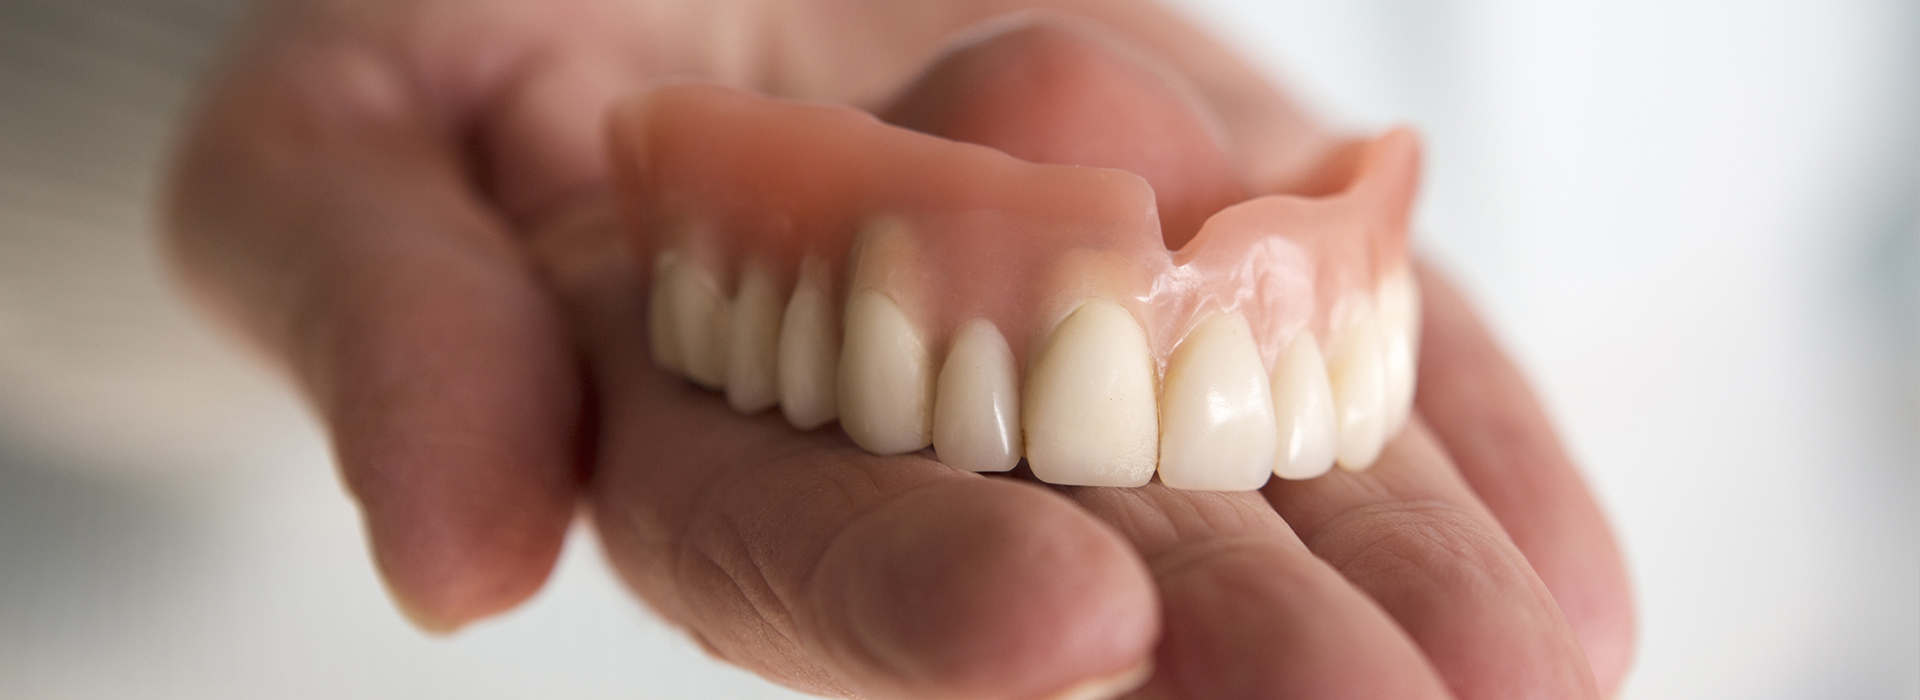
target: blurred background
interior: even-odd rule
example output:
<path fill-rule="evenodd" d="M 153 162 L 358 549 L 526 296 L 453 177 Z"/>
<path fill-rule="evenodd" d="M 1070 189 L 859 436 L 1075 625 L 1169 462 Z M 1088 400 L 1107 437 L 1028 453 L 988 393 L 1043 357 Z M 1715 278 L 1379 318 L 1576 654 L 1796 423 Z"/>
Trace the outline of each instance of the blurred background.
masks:
<path fill-rule="evenodd" d="M 1920 4 L 1907 0 L 1627 0 L 1614 2 L 1185 0 L 1185 6 L 1335 120 L 1364 128 L 1411 121 L 1430 138 L 1430 176 L 1421 213 L 1423 247 L 1464 279 L 1534 377 L 1620 531 L 1637 585 L 1644 637 L 1625 698 L 1920 698 Z M 310 417 L 279 381 L 184 305 L 160 271 L 150 217 L 156 170 L 190 86 L 243 4 L 229 0 L 0 0 L 0 698 L 795 697 L 712 661 L 625 595 L 584 532 L 576 532 L 554 581 L 526 608 L 446 640 L 422 637 L 393 613 L 362 549 L 360 529 Z"/>

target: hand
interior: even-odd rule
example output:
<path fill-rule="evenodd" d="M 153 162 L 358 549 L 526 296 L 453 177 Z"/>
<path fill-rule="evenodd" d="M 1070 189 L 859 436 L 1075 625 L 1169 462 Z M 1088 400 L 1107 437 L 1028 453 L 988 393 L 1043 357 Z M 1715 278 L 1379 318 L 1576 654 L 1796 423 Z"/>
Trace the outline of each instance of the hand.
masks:
<path fill-rule="evenodd" d="M 208 301 L 289 368 L 327 421 L 349 488 L 361 502 L 376 558 L 402 608 L 428 629 L 448 629 L 517 604 L 544 581 L 575 506 L 587 487 L 610 555 L 634 589 L 720 656 L 801 689 L 890 697 L 1043 697 L 1084 681 L 1124 676 L 1150 656 L 1158 668 L 1143 697 L 1562 697 L 1612 692 L 1625 668 L 1633 635 L 1624 575 L 1606 526 L 1521 380 L 1458 298 L 1429 273 L 1418 421 L 1369 472 L 1270 484 L 1264 493 L 1208 494 L 1163 490 L 1061 489 L 965 474 L 917 457 L 869 457 L 830 432 L 796 433 L 771 416 L 744 418 L 647 364 L 640 303 L 645 287 L 625 250 L 607 183 L 602 125 L 607 105 L 664 74 L 695 74 L 782 94 L 868 105 L 923 63 L 947 31 L 1007 9 L 1003 3 L 631 3 L 612 0 L 339 2 L 282 5 L 262 13 L 216 83 L 182 147 L 168 221 L 183 274 Z M 1278 95 L 1205 38 L 1148 5 L 1062 1 L 1159 55 L 1200 86 L 1245 154 L 1262 155 L 1293 119 Z M 1288 164 L 1255 160 L 1244 164 L 1255 180 Z"/>

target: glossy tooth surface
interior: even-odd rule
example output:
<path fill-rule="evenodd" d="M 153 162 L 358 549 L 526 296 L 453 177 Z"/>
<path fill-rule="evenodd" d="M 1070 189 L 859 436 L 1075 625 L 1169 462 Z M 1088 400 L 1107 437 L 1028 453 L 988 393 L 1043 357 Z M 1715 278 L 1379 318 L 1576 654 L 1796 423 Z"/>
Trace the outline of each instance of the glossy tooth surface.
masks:
<path fill-rule="evenodd" d="M 1331 353 L 1328 366 L 1338 421 L 1337 463 L 1342 467 L 1357 470 L 1371 466 L 1381 452 L 1387 437 L 1386 377 L 1383 336 L 1377 314 L 1370 305 L 1362 304 L 1342 327 Z"/>
<path fill-rule="evenodd" d="M 962 326 L 955 336 L 938 379 L 933 417 L 933 445 L 938 458 L 948 465 L 974 472 L 1002 472 L 1014 469 L 1021 456 L 1018 384 L 1013 356 L 1005 339 L 990 321 L 975 319 Z"/>
<path fill-rule="evenodd" d="M 1272 389 L 1278 433 L 1278 448 L 1273 472 L 1282 479 L 1310 479 L 1324 474 L 1334 465 L 1338 442 L 1338 425 L 1333 392 L 1324 358 L 1312 333 L 1301 331 L 1275 365 L 1272 376 Z"/>
<path fill-rule="evenodd" d="M 917 328 L 894 301 L 876 289 L 864 289 L 852 294 L 847 303 L 844 338 L 841 350 L 838 393 L 841 426 L 853 441 L 868 452 L 884 455 L 911 452 L 931 445 L 932 373 L 928 349 Z"/>
<path fill-rule="evenodd" d="M 687 377 L 697 384 L 710 389 L 723 389 L 726 380 L 728 335 L 731 327 L 728 301 L 721 293 L 716 278 L 688 261 L 673 266 L 667 287 L 667 302 L 672 323 L 672 334 L 678 342 L 679 357 Z"/>
<path fill-rule="evenodd" d="M 1277 441 L 1274 407 L 1268 377 L 1247 321 L 1238 314 L 1215 314 L 1206 318 L 1176 347 L 1169 361 L 1161 402 L 1159 476 L 1168 487 L 1190 490 L 1239 491 L 1258 489 L 1272 475 Z"/>
<path fill-rule="evenodd" d="M 1028 461 L 1037 479 L 1053 484 L 1101 486 L 1142 486 L 1151 480 L 1158 458 L 1158 414 L 1155 391 L 1155 373 L 1144 331 L 1128 310 L 1110 301 L 1092 300 L 1079 307 L 1056 328 L 1041 349 L 1028 374 L 1022 405 Z"/>
<path fill-rule="evenodd" d="M 780 330 L 785 304 L 772 277 L 757 267 L 749 266 L 743 273 L 738 293 L 732 307 L 726 389 L 727 401 L 737 411 L 747 414 L 757 413 L 774 405 L 780 400 L 776 379 Z"/>
<path fill-rule="evenodd" d="M 669 250 L 660 254 L 655 266 L 648 303 L 649 342 L 652 356 L 656 364 L 675 373 L 683 373 L 684 369 L 672 311 L 672 292 L 682 263 L 678 255 Z"/>
<path fill-rule="evenodd" d="M 1386 434 L 1391 437 L 1403 428 L 1411 413 L 1417 379 L 1418 344 L 1421 317 L 1418 287 L 1409 270 L 1404 268 L 1383 278 L 1379 287 L 1378 295 L 1383 337 L 1387 413 Z"/>
<path fill-rule="evenodd" d="M 795 290 L 787 305 L 780 328 L 776 376 L 782 410 L 789 423 L 802 430 L 811 430 L 834 420 L 837 415 L 837 367 L 840 351 L 839 316 L 834 310 L 824 265 L 811 259 L 803 263 Z"/>

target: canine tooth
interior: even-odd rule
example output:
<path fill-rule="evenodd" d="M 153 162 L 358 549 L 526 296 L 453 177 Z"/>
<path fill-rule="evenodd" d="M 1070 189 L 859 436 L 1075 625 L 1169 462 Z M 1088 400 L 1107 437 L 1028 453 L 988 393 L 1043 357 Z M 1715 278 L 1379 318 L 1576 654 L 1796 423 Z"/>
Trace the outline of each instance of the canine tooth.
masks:
<path fill-rule="evenodd" d="M 931 362 L 926 345 L 912 322 L 894 301 L 876 289 L 864 289 L 852 294 L 847 303 L 844 339 L 840 358 L 838 396 L 842 429 L 862 448 L 874 454 L 899 454 L 918 450 L 931 444 L 932 379 Z"/>
<path fill-rule="evenodd" d="M 757 413 L 775 405 L 779 399 L 776 378 L 780 330 L 784 304 L 773 278 L 759 267 L 749 266 L 743 273 L 738 293 L 732 309 L 726 388 L 727 401 L 736 410 L 745 414 Z"/>
<path fill-rule="evenodd" d="M 1387 437 L 1386 374 L 1384 363 L 1384 344 L 1378 316 L 1368 303 L 1362 303 L 1339 332 L 1328 365 L 1339 425 L 1337 459 L 1340 466 L 1355 470 L 1367 468 L 1377 459 Z"/>
<path fill-rule="evenodd" d="M 1310 479 L 1326 473 L 1335 462 L 1339 433 L 1333 392 L 1326 365 L 1316 339 L 1309 330 L 1298 333 L 1273 369 L 1272 386 L 1279 439 L 1274 473 L 1282 479 Z"/>
<path fill-rule="evenodd" d="M 1158 415 L 1155 393 L 1155 371 L 1143 329 L 1128 310 L 1113 302 L 1098 299 L 1086 302 L 1060 323 L 1044 344 L 1029 372 L 1022 404 L 1028 461 L 1037 479 L 1053 484 L 1102 486 L 1142 486 L 1151 480 L 1158 458 Z"/>
<path fill-rule="evenodd" d="M 725 384 L 727 350 L 730 327 L 728 300 L 722 295 L 716 278 L 690 262 L 683 262 L 672 267 L 667 296 L 673 327 L 672 335 L 678 340 L 680 358 L 688 378 L 697 384 L 710 389 L 723 389 Z"/>
<path fill-rule="evenodd" d="M 977 318 L 962 326 L 956 334 L 937 382 L 933 418 L 933 444 L 937 457 L 948 465 L 974 472 L 1005 472 L 1015 467 L 1021 457 L 1020 410 L 1014 359 L 1005 339 L 991 322 Z"/>
<path fill-rule="evenodd" d="M 835 419 L 837 414 L 836 375 L 839 352 L 838 316 L 834 313 L 825 266 L 817 260 L 809 259 L 803 263 L 795 290 L 787 305 L 781 324 L 778 346 L 777 384 L 783 413 L 789 423 L 803 430 L 811 430 Z"/>
<path fill-rule="evenodd" d="M 661 252 L 656 262 L 648 304 L 649 340 L 653 359 L 660 367 L 679 373 L 684 373 L 684 366 L 680 352 L 679 341 L 674 331 L 675 325 L 672 313 L 672 293 L 681 263 L 679 256 L 671 251 Z"/>
<path fill-rule="evenodd" d="M 1399 432 L 1410 415 L 1417 381 L 1417 367 L 1420 317 L 1420 303 L 1417 286 L 1409 269 L 1404 268 L 1382 277 L 1377 294 L 1383 330 L 1387 420 L 1385 433 L 1390 436 Z"/>
<path fill-rule="evenodd" d="M 1159 470 L 1160 480 L 1170 487 L 1189 490 L 1240 491 L 1258 489 L 1273 472 L 1277 439 L 1273 400 L 1269 380 L 1247 321 L 1240 314 L 1211 314 L 1177 345 L 1169 362 L 1162 397 Z"/>

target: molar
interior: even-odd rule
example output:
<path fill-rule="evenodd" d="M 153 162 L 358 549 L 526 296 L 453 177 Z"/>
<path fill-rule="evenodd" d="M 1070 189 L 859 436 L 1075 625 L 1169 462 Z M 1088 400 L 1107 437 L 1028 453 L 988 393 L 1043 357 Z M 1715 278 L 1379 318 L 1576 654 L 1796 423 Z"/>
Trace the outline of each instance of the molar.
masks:
<path fill-rule="evenodd" d="M 1384 340 L 1384 357 L 1387 419 L 1385 433 L 1390 436 L 1398 433 L 1410 417 L 1417 380 L 1417 367 L 1421 314 L 1418 288 L 1409 268 L 1403 267 L 1382 277 L 1377 293 Z"/>
<path fill-rule="evenodd" d="M 924 341 L 913 323 L 893 300 L 878 290 L 869 288 L 856 291 L 847 302 L 844 339 L 840 355 L 838 397 L 842 428 L 855 443 L 870 453 L 885 455 L 913 452 L 931 444 L 932 382 L 931 360 Z"/>
<path fill-rule="evenodd" d="M 955 336 L 937 382 L 933 419 L 933 443 L 937 458 L 948 465 L 974 472 L 1003 472 L 1013 469 L 1021 458 L 1022 449 L 1019 392 L 1013 355 L 1004 338 L 990 321 L 976 318 L 962 326 Z"/>
<path fill-rule="evenodd" d="M 1273 368 L 1271 386 L 1279 437 L 1274 472 L 1279 478 L 1297 480 L 1314 478 L 1325 474 L 1335 463 L 1339 435 L 1334 396 L 1325 361 L 1313 333 L 1303 330 L 1295 337 Z"/>
<path fill-rule="evenodd" d="M 717 278 L 691 262 L 671 253 L 664 253 L 656 272 L 655 297 L 650 300 L 650 327 L 660 331 L 653 337 L 655 360 L 668 368 L 683 371 L 692 382 L 709 389 L 722 389 L 726 378 L 727 350 L 730 327 L 728 299 L 721 294 Z"/>
<path fill-rule="evenodd" d="M 1387 383 L 1383 335 L 1379 318 L 1369 299 L 1351 299 L 1354 304 L 1339 331 L 1330 354 L 1328 367 L 1339 426 L 1338 435 L 1337 462 L 1341 467 L 1357 470 L 1371 466 L 1381 452 L 1387 437 Z"/>
<path fill-rule="evenodd" d="M 1214 314 L 1207 317 L 1180 342 L 1169 361 L 1162 399 L 1159 471 L 1161 481 L 1170 487 L 1191 490 L 1241 491 L 1259 489 L 1273 471 L 1277 441 L 1277 430 L 1273 399 L 1267 375 L 1247 321 L 1239 314 Z"/>
<path fill-rule="evenodd" d="M 1055 328 L 1031 365 L 1023 399 L 1027 459 L 1037 479 L 1054 484 L 1100 486 L 1141 486 L 1151 481 L 1158 458 L 1158 414 L 1155 390 L 1155 370 L 1143 328 L 1128 310 L 1114 302 L 1094 298 L 1080 306 Z"/>
<path fill-rule="evenodd" d="M 824 262 L 810 257 L 803 261 L 794 292 L 788 302 L 781 322 L 778 346 L 776 377 L 783 414 L 791 425 L 803 430 L 811 430 L 835 419 L 837 415 L 837 364 L 840 353 L 837 315 L 834 311 L 828 271 Z"/>
<path fill-rule="evenodd" d="M 778 347 L 785 302 L 772 276 L 759 266 L 749 265 L 742 274 L 739 289 L 732 308 L 726 389 L 727 400 L 734 409 L 744 414 L 754 414 L 771 407 L 780 401 L 777 383 Z"/>
<path fill-rule="evenodd" d="M 665 251 L 660 254 L 656 261 L 648 303 L 649 342 L 653 359 L 658 366 L 676 373 L 684 373 L 684 367 L 671 310 L 671 292 L 681 262 L 678 255 L 671 251 Z"/>

